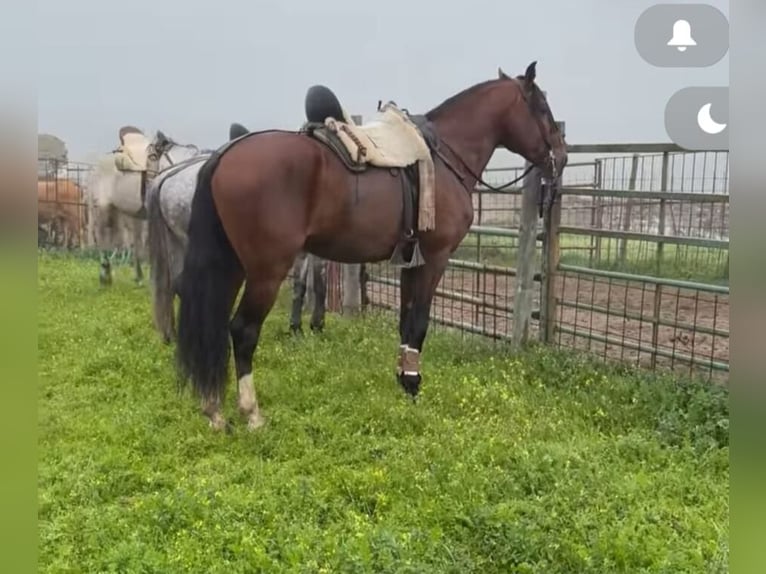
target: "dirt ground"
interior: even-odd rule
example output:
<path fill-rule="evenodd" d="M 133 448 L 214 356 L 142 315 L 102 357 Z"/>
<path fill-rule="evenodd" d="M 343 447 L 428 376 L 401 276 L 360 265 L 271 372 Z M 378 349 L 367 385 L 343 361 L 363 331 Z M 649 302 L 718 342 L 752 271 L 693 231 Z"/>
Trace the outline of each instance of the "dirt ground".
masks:
<path fill-rule="evenodd" d="M 726 380 L 728 373 L 711 367 L 711 362 L 729 364 L 729 296 L 724 294 L 714 294 L 662 286 L 656 295 L 654 285 L 578 275 L 561 274 L 558 278 L 556 288 L 557 305 L 555 343 L 560 346 L 587 350 L 602 357 L 650 367 L 653 361 L 657 367 L 671 369 L 679 374 L 693 372 L 717 380 Z M 449 269 L 442 280 L 430 314 L 435 321 L 478 331 L 499 338 L 509 338 L 512 331 L 512 313 L 516 278 Z M 371 304 L 398 307 L 398 288 L 371 280 L 367 287 Z M 391 268 L 383 266 L 369 270 L 372 276 L 398 278 Z M 539 309 L 539 283 L 535 283 L 535 309 Z M 532 337 L 537 337 L 538 322 L 533 320 Z M 659 305 L 655 321 L 655 296 Z M 449 293 L 457 295 L 462 301 L 449 297 Z"/>

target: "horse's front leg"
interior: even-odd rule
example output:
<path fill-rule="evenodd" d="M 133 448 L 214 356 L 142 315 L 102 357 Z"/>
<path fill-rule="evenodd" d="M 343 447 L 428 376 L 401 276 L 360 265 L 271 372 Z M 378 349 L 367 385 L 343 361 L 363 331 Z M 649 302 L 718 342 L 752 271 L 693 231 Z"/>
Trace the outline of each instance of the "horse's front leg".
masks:
<path fill-rule="evenodd" d="M 430 321 L 430 311 L 436 288 L 443 274 L 449 257 L 449 252 L 443 255 L 434 254 L 427 258 L 427 262 L 421 267 L 402 270 L 401 279 L 402 308 L 400 314 L 400 334 L 401 338 L 398 374 L 399 383 L 414 400 L 419 393 L 422 380 L 421 369 L 421 356 Z"/>
<path fill-rule="evenodd" d="M 144 277 L 140 257 L 142 245 L 142 221 L 138 219 L 134 219 L 133 224 L 133 253 L 135 276 L 135 283 L 140 287 L 143 283 Z"/>
<path fill-rule="evenodd" d="M 102 249 L 101 254 L 99 276 L 99 281 L 102 286 L 108 286 L 112 284 L 112 272 L 111 259 L 109 255 L 107 250 Z"/>

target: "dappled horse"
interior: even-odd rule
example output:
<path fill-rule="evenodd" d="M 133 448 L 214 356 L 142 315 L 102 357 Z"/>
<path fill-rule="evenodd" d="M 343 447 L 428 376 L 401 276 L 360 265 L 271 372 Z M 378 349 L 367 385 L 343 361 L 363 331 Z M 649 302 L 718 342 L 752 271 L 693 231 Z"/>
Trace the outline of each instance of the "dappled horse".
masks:
<path fill-rule="evenodd" d="M 111 263 L 108 251 L 117 247 L 116 239 L 126 226 L 131 226 L 133 234 L 133 252 L 136 282 L 140 284 L 144 278 L 139 256 L 142 250 L 144 225 L 146 220 L 145 194 L 147 185 L 160 171 L 201 153 L 197 146 L 178 144 L 160 131 L 156 132 L 154 139 L 150 141 L 140 130 L 132 126 L 125 126 L 119 130 L 120 148 L 100 158 L 89 176 L 86 192 L 89 214 L 88 222 L 90 235 L 101 252 L 101 283 L 108 285 L 112 282 Z"/>
<path fill-rule="evenodd" d="M 210 156 L 213 150 L 203 150 L 199 154 L 179 162 L 161 171 L 149 184 L 146 193 L 146 204 L 148 223 L 148 249 L 151 272 L 150 277 L 154 326 L 167 344 L 175 338 L 174 296 L 176 295 L 175 285 L 182 270 L 184 255 L 188 241 L 187 232 L 191 211 L 192 199 L 196 188 L 198 171 L 202 165 Z M 229 141 L 243 136 L 249 132 L 241 123 L 231 123 L 229 130 Z"/>
<path fill-rule="evenodd" d="M 400 266 L 400 350 L 397 373 L 399 383 L 414 399 L 421 385 L 420 358 L 429 323 L 432 298 L 451 255 L 468 232 L 473 218 L 471 193 L 497 146 L 519 154 L 539 169 L 549 189 L 554 189 L 567 160 L 566 145 L 543 94 L 535 82 L 535 62 L 522 75 L 511 78 L 499 70 L 499 77 L 470 87 L 423 115 L 409 115 L 389 102 L 375 121 L 355 127 L 326 89 L 310 90 L 307 105 L 307 124 L 299 133 L 276 129 L 253 133 L 219 149 L 201 168 L 188 231 L 189 241 L 180 283 L 177 365 L 180 382 L 189 381 L 202 401 L 202 409 L 214 429 L 228 428 L 221 409 L 226 387 L 231 335 L 238 388 L 238 407 L 251 430 L 264 424 L 256 398 L 252 364 L 261 329 L 295 257 L 302 250 L 345 264 L 390 260 Z M 246 286 L 232 320 L 229 315 L 243 281 Z M 328 113 L 317 114 L 316 101 L 329 101 Z"/>
<path fill-rule="evenodd" d="M 163 170 L 148 185 L 146 196 L 148 224 L 148 247 L 151 270 L 150 279 L 154 325 L 164 342 L 169 343 L 175 339 L 174 298 L 176 294 L 176 284 L 182 271 L 184 254 L 188 243 L 187 232 L 190 217 L 192 200 L 196 186 L 199 169 L 210 156 L 211 151 L 206 151 Z M 300 332 L 301 314 L 307 289 L 311 285 L 315 301 L 310 324 L 312 331 L 321 331 L 324 325 L 326 293 L 326 261 L 302 251 L 296 258 L 293 269 L 294 284 L 290 328 L 294 332 Z M 241 123 L 231 123 L 229 131 L 229 142 L 250 133 Z"/>

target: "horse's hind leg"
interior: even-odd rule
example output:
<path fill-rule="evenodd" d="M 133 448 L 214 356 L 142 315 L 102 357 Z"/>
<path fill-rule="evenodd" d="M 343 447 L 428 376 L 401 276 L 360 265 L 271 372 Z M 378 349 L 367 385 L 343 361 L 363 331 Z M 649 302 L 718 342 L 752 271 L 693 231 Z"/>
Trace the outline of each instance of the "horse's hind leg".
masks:
<path fill-rule="evenodd" d="M 289 268 L 289 261 L 281 273 L 275 273 L 273 269 L 266 273 L 248 274 L 244 293 L 236 312 L 230 324 L 230 331 L 233 345 L 236 374 L 238 382 L 238 405 L 241 415 L 247 419 L 248 429 L 255 430 L 264 424 L 265 420 L 260 413 L 253 381 L 253 356 L 259 341 L 262 326 L 276 299 L 282 281 L 286 275 Z"/>

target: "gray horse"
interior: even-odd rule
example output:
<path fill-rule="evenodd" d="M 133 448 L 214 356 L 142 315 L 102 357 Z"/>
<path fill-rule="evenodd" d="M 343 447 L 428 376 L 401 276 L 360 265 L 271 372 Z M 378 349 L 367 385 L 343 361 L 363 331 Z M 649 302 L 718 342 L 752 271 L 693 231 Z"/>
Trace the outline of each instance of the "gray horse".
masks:
<path fill-rule="evenodd" d="M 120 246 L 117 239 L 126 229 L 132 227 L 133 237 L 132 244 L 135 269 L 135 281 L 140 284 L 144 278 L 140 260 L 143 249 L 146 218 L 145 201 L 142 197 L 142 188 L 152 175 L 200 154 L 197 146 L 178 144 L 158 130 L 153 140 L 149 141 L 139 130 L 131 126 L 126 126 L 120 130 L 123 147 L 101 157 L 89 175 L 86 191 L 87 197 L 89 234 L 101 252 L 101 282 L 105 285 L 111 284 L 111 257 L 108 252 Z M 127 137 L 132 137 L 131 146 L 125 143 Z M 134 163 L 125 169 L 125 162 Z"/>
<path fill-rule="evenodd" d="M 151 183 L 147 191 L 146 199 L 148 214 L 148 242 L 151 276 L 154 324 L 165 343 L 169 343 L 175 339 L 174 298 L 177 294 L 176 284 L 182 272 L 184 256 L 187 244 L 187 230 L 191 213 L 191 205 L 196 187 L 198 171 L 212 152 L 206 151 L 161 172 Z M 326 262 L 312 255 L 300 254 L 293 267 L 294 291 L 290 328 L 294 332 L 300 332 L 301 312 L 308 286 L 314 296 L 311 324 L 312 331 L 320 331 L 324 325 L 326 286 Z M 249 131 L 242 124 L 234 123 L 230 125 L 229 136 L 230 141 L 246 135 Z"/>

